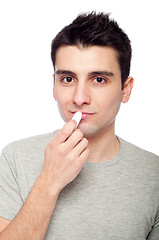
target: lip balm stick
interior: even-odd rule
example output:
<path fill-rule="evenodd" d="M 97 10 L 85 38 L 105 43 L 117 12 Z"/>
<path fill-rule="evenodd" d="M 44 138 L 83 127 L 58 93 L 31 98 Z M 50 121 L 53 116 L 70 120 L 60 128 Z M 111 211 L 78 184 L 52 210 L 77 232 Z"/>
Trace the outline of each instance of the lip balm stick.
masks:
<path fill-rule="evenodd" d="M 76 128 L 77 128 L 80 121 L 82 117 L 82 113 L 78 111 L 78 112 L 75 113 L 72 119 L 73 121 L 74 119 L 77 123 Z"/>

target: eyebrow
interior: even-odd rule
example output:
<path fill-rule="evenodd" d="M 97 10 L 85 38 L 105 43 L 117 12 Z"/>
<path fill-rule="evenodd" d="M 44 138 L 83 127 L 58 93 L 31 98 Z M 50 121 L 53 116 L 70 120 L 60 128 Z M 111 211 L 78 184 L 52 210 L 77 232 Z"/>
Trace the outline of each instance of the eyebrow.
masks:
<path fill-rule="evenodd" d="M 87 75 L 92 76 L 96 75 L 105 76 L 110 76 L 108 77 L 114 76 L 114 73 L 109 71 L 94 71 L 92 72 L 91 72 Z M 55 75 L 62 75 L 62 74 L 75 76 L 76 77 L 77 76 L 76 73 L 73 72 L 69 70 L 57 70 L 55 73 Z"/>
<path fill-rule="evenodd" d="M 114 73 L 109 71 L 96 71 L 89 73 L 89 76 L 99 75 L 104 76 L 114 76 Z"/>
<path fill-rule="evenodd" d="M 57 70 L 55 73 L 55 75 L 60 75 L 64 74 L 67 75 L 71 75 L 75 76 L 77 75 L 73 72 L 68 70 Z"/>

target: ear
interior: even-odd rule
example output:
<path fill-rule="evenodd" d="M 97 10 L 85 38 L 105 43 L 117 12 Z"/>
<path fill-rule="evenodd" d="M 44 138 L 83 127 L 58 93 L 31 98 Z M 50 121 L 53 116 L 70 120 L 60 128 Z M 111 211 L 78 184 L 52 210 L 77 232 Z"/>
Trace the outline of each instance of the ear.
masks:
<path fill-rule="evenodd" d="M 53 74 L 53 82 L 54 80 L 53 85 L 53 96 L 56 102 L 55 88 L 55 74 Z"/>
<path fill-rule="evenodd" d="M 129 77 L 125 82 L 123 92 L 122 101 L 123 103 L 127 103 L 130 97 L 132 90 L 134 82 L 134 79 L 131 77 Z"/>

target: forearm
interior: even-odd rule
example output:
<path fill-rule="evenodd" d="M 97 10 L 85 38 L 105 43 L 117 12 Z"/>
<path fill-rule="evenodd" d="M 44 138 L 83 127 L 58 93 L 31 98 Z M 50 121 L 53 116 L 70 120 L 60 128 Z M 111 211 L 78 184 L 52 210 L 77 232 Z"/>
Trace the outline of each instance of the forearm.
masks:
<path fill-rule="evenodd" d="M 59 193 L 56 189 L 52 189 L 52 190 L 51 194 L 48 190 L 45 186 L 46 186 L 42 178 L 40 176 L 35 183 L 24 205 L 12 222 L 9 224 L 7 228 L 3 230 L 0 234 L 0 240 L 23 240 L 31 240 L 33 239 L 40 240 L 44 239 L 50 220 L 54 210 Z"/>

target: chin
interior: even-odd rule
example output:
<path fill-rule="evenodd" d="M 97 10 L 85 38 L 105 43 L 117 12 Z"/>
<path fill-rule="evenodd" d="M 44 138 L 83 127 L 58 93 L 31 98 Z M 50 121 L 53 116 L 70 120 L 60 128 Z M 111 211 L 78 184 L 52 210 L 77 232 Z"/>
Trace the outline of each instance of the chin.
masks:
<path fill-rule="evenodd" d="M 82 126 L 78 125 L 80 126 L 78 127 L 82 132 L 85 138 L 88 138 L 86 139 L 93 137 L 97 135 L 99 131 L 96 127 L 91 127 L 90 125 L 84 126 L 80 125 Z"/>
<path fill-rule="evenodd" d="M 79 127 L 78 127 L 82 132 L 85 138 L 91 138 L 103 135 L 103 134 L 107 133 L 113 128 L 114 122 L 113 120 L 112 122 L 99 124 L 100 123 L 92 124 L 79 124 Z"/>

